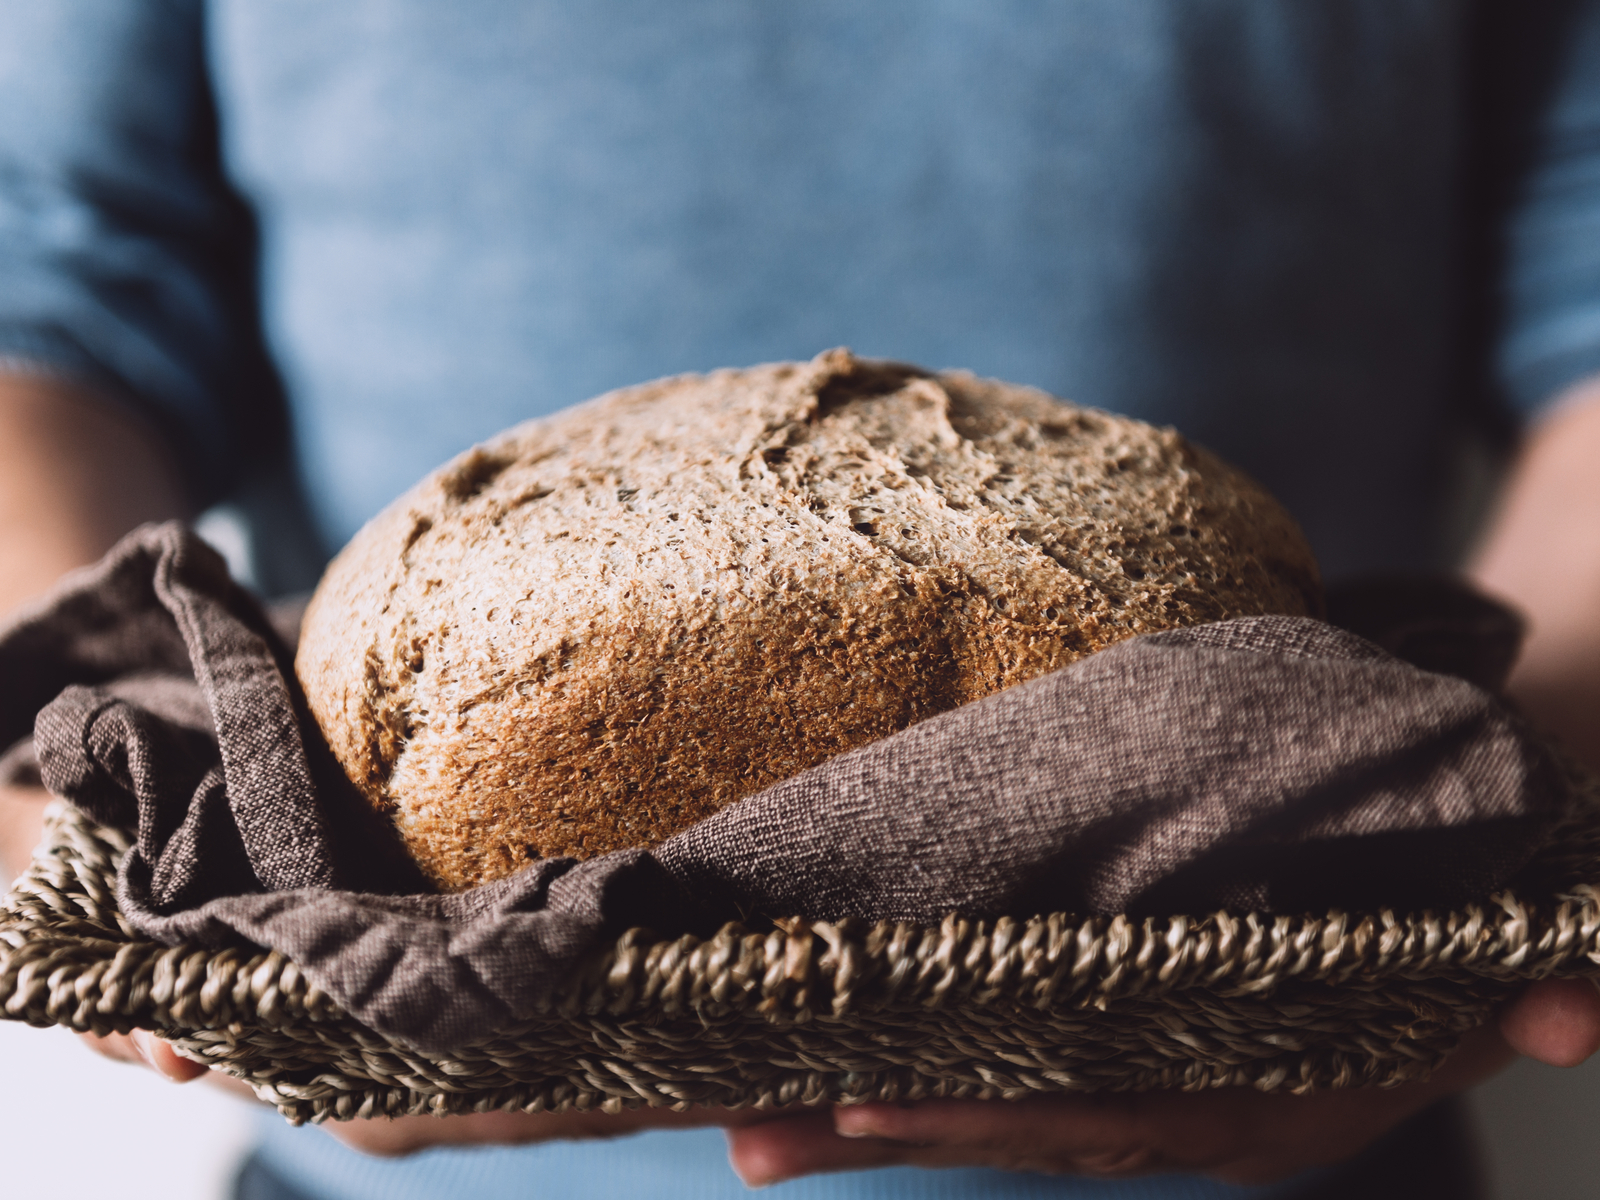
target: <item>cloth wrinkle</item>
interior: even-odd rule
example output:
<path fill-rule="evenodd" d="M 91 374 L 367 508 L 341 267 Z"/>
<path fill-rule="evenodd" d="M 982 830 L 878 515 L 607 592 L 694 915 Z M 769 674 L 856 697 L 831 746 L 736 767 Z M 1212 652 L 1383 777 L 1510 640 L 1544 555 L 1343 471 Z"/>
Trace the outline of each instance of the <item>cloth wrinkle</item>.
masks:
<path fill-rule="evenodd" d="M 0 746 L 29 746 L 5 755 L 97 820 L 137 832 L 118 876 L 118 905 L 137 930 L 164 943 L 254 944 L 280 950 L 358 1020 L 425 1053 L 455 1050 L 547 1009 L 577 963 L 629 927 L 708 933 L 727 920 L 885 918 L 933 925 L 953 911 L 977 918 L 1050 912 L 1197 916 L 1224 906 L 1281 912 L 1456 905 L 1507 883 L 1528 861 L 1566 801 L 1564 776 L 1490 690 L 1504 675 L 1515 617 L 1452 584 L 1407 583 L 1399 648 L 1416 647 L 1457 674 L 1423 671 L 1382 647 L 1383 589 L 1363 600 L 1367 637 L 1310 618 L 1250 617 L 1132 638 L 1059 671 L 932 718 L 747 797 L 653 848 L 537 862 L 506 878 L 451 896 L 423 893 L 412 866 L 382 857 L 394 831 L 375 813 L 349 810 L 350 793 L 305 709 L 283 640 L 210 549 L 179 524 L 143 527 L 0 635 Z M 1429 603 L 1450 616 L 1439 629 L 1426 624 Z"/>

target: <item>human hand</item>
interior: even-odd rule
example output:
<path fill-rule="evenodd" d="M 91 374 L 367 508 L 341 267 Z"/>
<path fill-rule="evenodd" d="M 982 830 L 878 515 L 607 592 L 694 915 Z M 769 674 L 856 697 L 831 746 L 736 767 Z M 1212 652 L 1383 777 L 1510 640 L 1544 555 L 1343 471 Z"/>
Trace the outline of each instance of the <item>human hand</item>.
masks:
<path fill-rule="evenodd" d="M 25 871 L 40 840 L 45 809 L 51 798 L 43 788 L 0 786 L 0 874 L 7 884 Z"/>
<path fill-rule="evenodd" d="M 722 1126 L 729 1130 L 730 1162 L 752 1187 L 802 1175 L 891 1165 L 966 1166 L 1108 1176 L 1181 1169 L 1232 1182 L 1266 1182 L 1348 1158 L 1406 1118 L 1446 1096 L 1469 1088 L 1505 1066 L 1518 1053 L 1558 1066 L 1576 1066 L 1600 1047 L 1600 991 L 1586 981 L 1547 981 L 1533 985 L 1501 1013 L 1497 1022 L 1476 1032 L 1428 1082 L 1384 1090 L 1329 1091 L 1302 1096 L 1271 1095 L 1248 1089 L 1043 1097 L 1022 1101 L 928 1101 L 904 1105 L 876 1104 L 784 1112 L 714 1109 L 537 1114 L 494 1112 L 440 1118 L 426 1115 L 327 1123 L 325 1130 L 353 1149 L 380 1156 L 401 1156 L 434 1146 L 508 1144 L 621 1136 L 647 1129 Z M 247 1086 L 184 1057 L 157 1035 L 139 1029 L 128 1034 L 84 1038 L 96 1051 L 119 1061 L 142 1063 L 177 1083 L 202 1077 L 247 1095 Z"/>
<path fill-rule="evenodd" d="M 895 1165 L 934 1167 L 966 1166 L 1117 1177 L 1160 1171 L 1185 1171 L 1236 1183 L 1275 1182 L 1312 1167 L 1344 1161 L 1407 1118 L 1446 1096 L 1468 1089 L 1504 1067 L 1519 1053 L 1559 1067 L 1577 1065 L 1600 1047 L 1600 991 L 1587 981 L 1546 981 L 1533 985 L 1501 1013 L 1497 1022 L 1477 1030 L 1427 1082 L 1393 1088 L 1276 1095 L 1243 1088 L 1198 1093 L 1164 1092 L 1049 1096 L 1014 1102 L 934 1100 L 899 1105 L 871 1103 L 784 1118 L 729 1131 L 730 1161 L 746 1184 L 759 1186 L 803 1175 Z"/>
<path fill-rule="evenodd" d="M 440 1117 L 425 1115 L 326 1123 L 322 1128 L 347 1146 L 368 1154 L 386 1157 L 402 1156 L 435 1146 L 514 1145 L 559 1140 L 583 1140 L 618 1137 L 651 1129 L 682 1129 L 712 1126 L 730 1127 L 772 1121 L 776 1115 L 771 1111 L 698 1108 L 682 1113 L 664 1109 L 638 1109 L 611 1114 L 600 1112 L 539 1113 L 492 1112 Z"/>
<path fill-rule="evenodd" d="M 144 1065 L 172 1082 L 183 1083 L 209 1075 L 209 1070 L 205 1065 L 183 1057 L 166 1041 L 150 1031 L 140 1029 L 124 1034 L 95 1035 L 83 1034 L 80 1038 L 90 1049 L 114 1061 Z M 218 1079 L 230 1078 L 219 1074 Z"/>
<path fill-rule="evenodd" d="M 328 1134 L 353 1149 L 381 1157 L 403 1156 L 434 1146 L 501 1145 L 623 1136 L 648 1129 L 738 1125 L 774 1120 L 775 1112 L 708 1108 L 681 1113 L 662 1109 L 642 1109 L 611 1114 L 600 1112 L 549 1114 L 502 1112 L 475 1113 L 444 1117 L 424 1115 L 328 1122 L 323 1127 Z M 187 1082 L 204 1077 L 208 1083 L 250 1098 L 254 1094 L 246 1084 L 180 1055 L 171 1044 L 150 1031 L 136 1030 L 129 1033 L 103 1036 L 82 1035 L 89 1048 L 113 1060 L 144 1065 L 173 1082 Z"/>

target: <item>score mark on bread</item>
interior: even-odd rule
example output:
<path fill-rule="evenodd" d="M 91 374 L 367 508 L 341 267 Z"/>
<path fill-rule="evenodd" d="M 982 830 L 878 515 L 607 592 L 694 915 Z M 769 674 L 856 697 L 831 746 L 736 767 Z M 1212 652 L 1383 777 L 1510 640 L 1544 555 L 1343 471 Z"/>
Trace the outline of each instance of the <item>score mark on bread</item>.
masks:
<path fill-rule="evenodd" d="M 446 465 L 378 515 L 332 563 L 307 613 L 296 669 L 336 758 L 369 802 L 390 814 L 415 859 L 441 888 L 454 891 L 509 874 L 533 859 L 652 845 L 732 802 L 830 757 L 1143 632 L 1256 613 L 1316 614 L 1322 601 L 1314 560 L 1293 520 L 1259 486 L 1170 430 L 1061 403 L 1034 389 L 852 357 L 839 349 L 812 360 L 649 382 L 512 429 Z"/>

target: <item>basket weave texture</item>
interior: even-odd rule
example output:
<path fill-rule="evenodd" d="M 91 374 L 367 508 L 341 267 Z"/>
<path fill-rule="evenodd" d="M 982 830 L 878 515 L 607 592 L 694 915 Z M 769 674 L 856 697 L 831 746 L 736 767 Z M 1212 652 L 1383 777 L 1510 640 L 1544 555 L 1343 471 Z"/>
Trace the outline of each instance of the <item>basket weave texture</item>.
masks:
<path fill-rule="evenodd" d="M 762 931 L 729 924 L 708 939 L 631 930 L 574 974 L 545 1014 L 439 1059 L 423 1057 L 350 1018 L 281 953 L 154 943 L 131 930 L 115 906 L 115 870 L 129 838 L 58 803 L 48 815 L 45 840 L 0 910 L 0 1015 L 96 1033 L 153 1028 L 191 1057 L 243 1079 L 294 1123 L 422 1112 L 616 1110 L 635 1107 L 754 1106 L 945 1096 L 1010 1099 L 1043 1092 L 1249 1085 L 1266 1090 L 1393 1085 L 1423 1077 L 1520 982 L 1550 976 L 1600 975 L 1600 809 L 1587 802 L 1552 840 L 1522 889 L 1452 912 L 1085 919 L 1062 914 L 981 921 L 949 917 L 940 926 L 786 921 Z"/>

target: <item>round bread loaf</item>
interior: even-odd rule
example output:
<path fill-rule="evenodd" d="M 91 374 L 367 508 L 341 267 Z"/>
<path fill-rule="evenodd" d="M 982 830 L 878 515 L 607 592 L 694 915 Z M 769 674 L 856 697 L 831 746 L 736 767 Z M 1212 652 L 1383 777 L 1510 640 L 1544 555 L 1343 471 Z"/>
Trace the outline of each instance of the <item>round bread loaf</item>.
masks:
<path fill-rule="evenodd" d="M 1319 612 L 1316 563 L 1291 517 L 1256 484 L 1170 430 L 1062 403 L 1034 389 L 856 358 L 838 349 L 809 362 L 673 378 L 626 389 L 506 432 L 439 469 L 368 524 L 332 563 L 306 615 L 296 669 L 332 750 L 360 792 L 392 817 L 421 868 L 446 891 L 505 876 L 533 859 L 651 845 L 777 780 L 932 715 L 1040 675 L 1134 634 L 1248 614 Z"/>

